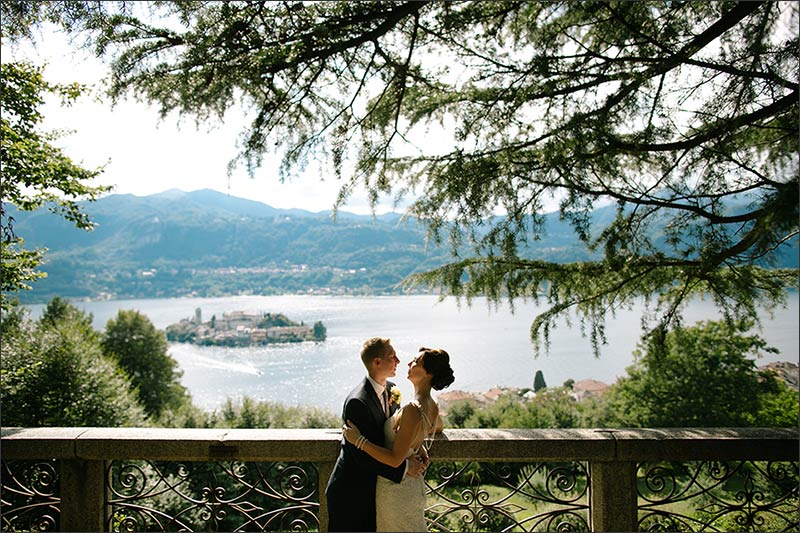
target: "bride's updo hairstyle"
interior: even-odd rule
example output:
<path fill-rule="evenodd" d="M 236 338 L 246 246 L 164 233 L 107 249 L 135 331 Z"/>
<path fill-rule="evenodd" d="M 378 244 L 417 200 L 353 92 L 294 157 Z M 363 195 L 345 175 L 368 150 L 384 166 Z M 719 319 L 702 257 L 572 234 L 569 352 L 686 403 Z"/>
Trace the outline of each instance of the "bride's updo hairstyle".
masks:
<path fill-rule="evenodd" d="M 419 349 L 420 354 L 424 356 L 422 361 L 423 367 L 427 373 L 432 374 L 431 387 L 435 390 L 441 390 L 447 387 L 454 382 L 454 374 L 450 364 L 450 356 L 446 351 L 439 349 L 432 349 L 423 347 Z"/>

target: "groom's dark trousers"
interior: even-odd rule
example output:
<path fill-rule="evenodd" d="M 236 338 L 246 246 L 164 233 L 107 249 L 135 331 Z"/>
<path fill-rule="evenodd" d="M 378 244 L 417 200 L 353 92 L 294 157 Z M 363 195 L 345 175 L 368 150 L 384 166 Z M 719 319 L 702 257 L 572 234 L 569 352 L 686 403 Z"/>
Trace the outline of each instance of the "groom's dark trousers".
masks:
<path fill-rule="evenodd" d="M 392 468 L 373 459 L 367 454 L 357 449 L 343 438 L 340 451 L 326 489 L 328 512 L 328 530 L 332 532 L 375 532 L 376 526 L 375 491 L 378 474 L 395 482 L 400 482 L 405 472 L 405 464 Z M 387 417 L 384 413 L 381 402 L 367 377 L 347 396 L 343 409 L 343 422 L 350 420 L 370 442 L 383 447 L 385 441 L 383 428 Z M 393 383 L 387 382 L 387 388 L 391 389 Z"/>

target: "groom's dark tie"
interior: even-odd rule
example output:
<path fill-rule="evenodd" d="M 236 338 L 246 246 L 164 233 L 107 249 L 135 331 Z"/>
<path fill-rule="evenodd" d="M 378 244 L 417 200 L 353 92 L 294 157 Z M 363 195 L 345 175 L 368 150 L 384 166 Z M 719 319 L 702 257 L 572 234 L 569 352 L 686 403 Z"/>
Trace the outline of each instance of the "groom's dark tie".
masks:
<path fill-rule="evenodd" d="M 388 393 L 386 389 L 385 388 L 382 394 L 382 403 L 385 415 L 388 417 L 389 416 L 388 397 Z"/>

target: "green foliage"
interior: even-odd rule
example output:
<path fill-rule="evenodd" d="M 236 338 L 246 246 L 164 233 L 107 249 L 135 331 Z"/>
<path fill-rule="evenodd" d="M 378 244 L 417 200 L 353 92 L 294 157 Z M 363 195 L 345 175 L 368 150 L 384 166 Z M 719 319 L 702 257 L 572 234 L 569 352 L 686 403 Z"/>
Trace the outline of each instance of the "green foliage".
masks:
<path fill-rule="evenodd" d="M 168 355 L 165 337 L 143 314 L 133 310 L 123 310 L 108 322 L 102 334 L 92 328 L 92 317 L 61 298 L 53 298 L 36 322 L 29 318 L 27 309 L 20 307 L 5 311 L 0 322 L 3 349 L 0 383 L 3 393 L 0 400 L 4 426 L 94 426 L 105 427 L 128 426 L 258 428 L 327 428 L 340 426 L 338 417 L 322 409 L 307 407 L 292 407 L 244 398 L 240 404 L 229 399 L 219 412 L 205 412 L 193 405 L 187 391 L 179 382 L 180 373 L 174 360 Z"/>
<path fill-rule="evenodd" d="M 48 308 L 50 314 L 37 322 L 21 315 L 22 311 L 11 311 L 19 315 L 7 322 L 5 314 L 2 334 L 3 352 L 0 380 L 3 393 L 0 399 L 4 426 L 40 427 L 45 426 L 93 426 L 106 427 L 147 425 L 148 421 L 131 388 L 129 379 L 114 362 L 103 355 L 97 336 L 89 333 L 86 326 L 92 320 L 75 308 L 57 303 Z M 60 314 L 53 312 L 57 306 L 64 312 Z"/>
<path fill-rule="evenodd" d="M 331 290 L 352 294 L 401 293 L 401 280 L 413 271 L 445 263 L 447 256 L 443 248 L 425 250 L 425 232 L 418 223 L 410 221 L 399 224 L 396 217 L 342 216 L 335 223 L 325 213 L 278 211 L 262 204 L 208 191 L 196 191 L 179 196 L 155 195 L 143 198 L 119 195 L 105 197 L 92 204 L 92 216 L 99 226 L 90 234 L 79 232 L 46 212 L 14 212 L 19 230 L 31 235 L 30 245 L 48 247 L 48 276 L 19 298 L 25 303 L 44 302 L 56 295 L 72 298 L 98 298 L 102 293 L 112 294 L 118 299 L 172 297 L 185 295 L 214 296 L 237 294 L 269 294 Z M 145 211 L 159 218 L 161 224 L 153 225 L 138 214 Z M 212 228 L 208 228 L 207 220 L 216 220 Z M 153 275 L 142 277 L 143 270 Z"/>
<path fill-rule="evenodd" d="M 2 288 L 0 303 L 4 310 L 12 304 L 8 294 L 30 289 L 29 283 L 45 275 L 36 270 L 41 261 L 44 250 L 28 250 L 24 248 L 24 239 L 14 231 L 14 218 L 8 214 L 9 203 L 21 210 L 30 211 L 46 205 L 51 210 L 81 229 L 90 230 L 94 226 L 77 202 L 81 199 L 93 200 L 110 188 L 89 186 L 85 183 L 98 175 L 101 170 L 89 171 L 75 164 L 58 148 L 52 144 L 59 136 L 54 133 L 42 133 L 39 128 L 43 118 L 40 109 L 44 102 L 44 95 L 50 93 L 61 97 L 63 105 L 68 105 L 86 90 L 78 84 L 66 85 L 50 84 L 42 78 L 41 69 L 27 63 L 17 63 L 1 63 L 0 68 L 0 105 L 3 111 L 0 121 L 0 159 L 2 163 L 3 184 L 0 193 L 0 229 L 2 244 Z M 7 5 L 3 2 L 3 16 Z"/>
<path fill-rule="evenodd" d="M 771 371 L 756 368 L 755 359 L 765 352 L 774 351 L 757 335 L 747 335 L 750 323 L 729 324 L 724 321 L 711 321 L 668 332 L 663 340 L 654 339 L 652 334 L 644 336 L 634 364 L 601 396 L 589 396 L 577 401 L 569 379 L 562 388 L 544 388 L 532 398 L 508 392 L 489 405 L 481 406 L 471 400 L 458 400 L 447 406 L 446 425 L 457 428 L 566 428 L 671 427 L 796 427 L 800 421 L 800 397 Z"/>
<path fill-rule="evenodd" d="M 777 390 L 770 394 L 766 394 L 760 398 L 759 410 L 755 418 L 755 425 L 759 426 L 780 427 L 795 428 L 800 426 L 800 400 L 798 397 L 798 392 L 791 389 L 784 382 L 779 382 L 775 384 Z"/>
<path fill-rule="evenodd" d="M 543 374 L 541 370 L 537 370 L 534 378 L 533 387 L 535 392 L 539 392 L 547 387 Z"/>
<path fill-rule="evenodd" d="M 315 341 L 325 341 L 327 334 L 327 329 L 321 321 L 316 321 L 313 326 L 313 337 Z"/>
<path fill-rule="evenodd" d="M 0 308 L 5 309 L 15 306 L 18 301 L 9 294 L 22 290 L 29 290 L 33 287 L 29 283 L 46 275 L 42 272 L 36 270 L 43 259 L 44 249 L 28 250 L 24 248 L 24 239 L 17 237 L 1 244 L 0 245 L 0 264 L 2 268 L 2 275 L 0 299 Z"/>
<path fill-rule="evenodd" d="M 67 31 L 81 27 L 94 21 L 99 22 L 107 12 L 106 8 L 113 5 L 124 12 L 126 8 L 125 1 L 115 2 L 110 1 L 96 2 L 87 2 L 83 0 L 63 0 L 56 2 L 32 2 L 25 0 L 2 0 L 2 17 L 0 17 L 0 34 L 4 40 L 15 42 L 25 39 L 33 39 L 34 35 L 33 31 L 36 27 L 46 23 L 56 24 Z"/>
<path fill-rule="evenodd" d="M 163 116 L 175 111 L 204 120 L 220 117 L 243 100 L 250 118 L 238 160 L 253 173 L 270 150 L 283 151 L 282 177 L 316 157 L 329 161 L 344 184 L 337 203 L 342 206 L 355 187 L 365 186 L 372 203 L 384 195 L 415 196 L 409 212 L 427 224 L 432 243 L 447 238 L 456 256 L 454 264 L 408 279 L 469 300 L 474 296 L 544 299 L 551 307 L 534 321 L 531 336 L 545 341 L 556 320 L 575 310 L 597 348 L 604 339 L 604 315 L 645 296 L 654 303 L 652 320 L 666 326 L 680 324 L 682 304 L 697 293 L 711 294 L 728 318 L 756 318 L 755 306 L 781 303 L 786 285 L 796 285 L 796 274 L 769 270 L 782 243 L 795 245 L 798 228 L 798 4 L 789 2 L 602 2 L 397 2 L 339 2 L 305 3 L 158 2 L 146 21 L 115 5 L 75 13 L 64 8 L 65 28 L 87 31 L 99 54 L 111 55 L 111 95 L 117 99 L 131 93 L 158 106 Z M 526 256 L 526 246 L 543 236 L 542 211 L 550 200 L 559 202 L 560 214 L 589 251 L 602 257 L 566 266 Z M 27 26 L 58 16 L 59 4 L 19 11 L 19 2 L 2 2 L 3 14 Z M 605 221 L 591 220 L 590 208 L 610 202 L 617 212 Z M 421 143 L 422 135 L 437 136 L 443 143 Z"/>
<path fill-rule="evenodd" d="M 588 330 L 594 352 L 599 355 L 600 345 L 606 342 L 604 317 L 608 311 L 632 307 L 632 303 L 644 300 L 647 306 L 642 322 L 651 324 L 661 312 L 656 329 L 681 324 L 681 311 L 691 298 L 702 298 L 709 294 L 727 319 L 734 320 L 740 317 L 757 321 L 763 309 L 771 310 L 779 302 L 785 302 L 788 287 L 796 283 L 797 273 L 791 270 L 768 270 L 752 267 L 723 268 L 708 270 L 698 264 L 692 267 L 660 266 L 658 260 L 632 258 L 621 265 L 610 265 L 603 262 L 575 262 L 568 264 L 558 264 L 535 260 L 491 257 L 484 259 L 465 259 L 426 273 L 412 275 L 426 283 L 440 283 L 448 287 L 451 293 L 469 300 L 483 293 L 492 301 L 499 303 L 504 296 L 516 297 L 525 296 L 536 302 L 545 301 L 552 306 L 533 320 L 530 332 L 537 354 L 542 344 L 549 348 L 551 332 L 558 318 L 565 318 L 568 324 L 573 320 L 568 311 L 573 310 L 579 319 L 581 331 Z"/>
<path fill-rule="evenodd" d="M 775 352 L 758 335 L 745 335 L 753 324 L 744 322 L 709 321 L 667 332 L 662 340 L 655 338 L 657 334 L 646 335 L 635 355 L 637 360 L 608 392 L 607 397 L 614 422 L 622 427 L 750 427 L 797 427 L 798 398 L 796 394 L 787 393 L 785 385 L 777 381 L 774 373 L 756 369 L 755 359 L 765 352 Z"/>
<path fill-rule="evenodd" d="M 165 334 L 154 326 L 146 316 L 134 310 L 120 310 L 116 317 L 108 320 L 102 339 L 102 351 L 117 363 L 131 378 L 131 383 L 147 413 L 155 418 L 166 410 L 178 408 L 190 401 L 187 391 L 180 383 L 181 372 L 178 368 L 177 362 L 168 354 L 168 345 Z"/>
<path fill-rule="evenodd" d="M 517 524 L 513 517 L 513 512 L 510 516 L 508 511 L 502 510 L 499 505 L 497 508 L 491 508 L 480 513 L 478 521 L 473 514 L 467 511 L 457 512 L 453 512 L 442 517 L 438 517 L 429 531 L 436 532 L 444 532 L 457 531 L 461 532 L 480 531 L 494 532 L 509 531 L 514 531 Z M 453 494 L 452 496 L 455 501 L 459 501 L 459 494 Z M 485 484 L 480 490 L 487 490 Z M 476 479 L 475 486 L 480 486 Z"/>
<path fill-rule="evenodd" d="M 524 399 L 513 393 L 505 393 L 494 402 L 485 407 L 479 407 L 469 400 L 459 400 L 448 407 L 446 420 L 449 426 L 459 428 L 568 428 L 583 427 L 580 423 L 580 406 L 566 389 L 557 388 L 541 392 L 531 399 Z"/>
<path fill-rule="evenodd" d="M 262 531 L 292 531 L 292 524 L 307 523 L 315 507 L 306 499 L 318 489 L 314 463 L 284 462 L 254 462 L 232 461 L 192 462 L 138 461 L 112 462 L 109 467 L 109 482 L 115 490 L 125 490 L 126 469 L 135 468 L 150 488 L 158 486 L 158 490 L 146 491 L 136 502 L 158 511 L 143 514 L 135 505 L 117 508 L 112 519 L 112 532 L 124 530 L 127 524 L 135 523 L 138 529 L 146 531 L 163 529 L 164 517 L 170 517 L 173 528 L 189 531 L 244 531 L 255 529 Z M 203 505 L 188 505 L 187 501 L 201 501 L 209 499 L 209 487 L 213 487 L 220 498 L 225 497 L 225 512 L 207 513 Z M 167 486 L 177 490 L 163 490 Z"/>
<path fill-rule="evenodd" d="M 299 324 L 280 313 L 265 313 L 262 319 L 257 323 L 257 327 L 261 328 L 282 327 L 295 326 Z"/>
<path fill-rule="evenodd" d="M 210 427 L 229 428 L 334 428 L 341 426 L 341 420 L 335 415 L 325 410 L 313 407 L 285 406 L 281 404 L 266 402 L 257 402 L 251 398 L 245 397 L 239 402 L 228 398 L 222 408 L 210 415 L 209 422 Z"/>
<path fill-rule="evenodd" d="M 196 406 L 188 400 L 176 407 L 174 406 L 163 410 L 158 418 L 154 420 L 152 425 L 156 427 L 177 428 L 205 428 L 212 427 L 209 423 L 209 413 Z"/>
<path fill-rule="evenodd" d="M 476 408 L 473 402 L 466 400 L 459 400 L 450 404 L 447 411 L 446 422 L 448 426 L 459 428 L 467 427 L 468 420 L 470 420 L 475 412 Z"/>
<path fill-rule="evenodd" d="M 257 428 L 328 428 L 339 427 L 341 422 L 338 416 L 323 409 L 314 407 L 288 406 L 278 403 L 259 401 L 244 396 L 240 401 L 228 398 L 220 409 L 209 411 L 203 411 L 191 404 L 184 404 L 176 409 L 165 410 L 157 422 L 159 427 L 194 428 L 234 428 L 238 429 Z"/>
<path fill-rule="evenodd" d="M 715 514 L 701 509 L 697 511 L 697 519 L 708 524 L 710 529 L 717 531 L 789 531 L 797 527 L 795 521 L 794 523 L 789 515 L 785 517 L 776 513 L 758 513 L 754 517 L 744 513 L 738 513 L 733 511 L 723 514 L 717 513 Z"/>
<path fill-rule="evenodd" d="M 55 327 L 65 321 L 70 322 L 83 330 L 83 334 L 94 339 L 97 338 L 97 332 L 92 328 L 93 314 L 87 314 L 70 303 L 66 300 L 59 297 L 54 297 L 45 307 L 39 320 L 44 325 Z"/>

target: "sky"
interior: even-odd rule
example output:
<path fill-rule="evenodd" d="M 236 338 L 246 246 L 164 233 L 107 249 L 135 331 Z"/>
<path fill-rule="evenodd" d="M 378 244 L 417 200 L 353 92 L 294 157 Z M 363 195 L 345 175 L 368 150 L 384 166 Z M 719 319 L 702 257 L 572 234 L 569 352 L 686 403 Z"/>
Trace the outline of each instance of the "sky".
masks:
<path fill-rule="evenodd" d="M 283 183 L 278 178 L 279 157 L 265 156 L 264 163 L 252 179 L 243 168 L 228 177 L 228 162 L 237 155 L 236 143 L 245 121 L 242 113 L 230 112 L 222 124 L 216 122 L 197 126 L 193 117 L 179 118 L 177 114 L 161 120 L 156 108 L 129 98 L 112 108 L 107 98 L 102 102 L 102 80 L 108 68 L 89 52 L 72 45 L 62 33 L 45 29 L 34 46 L 26 44 L 3 50 L 2 61 L 26 58 L 38 65 L 45 65 L 45 80 L 55 83 L 82 83 L 96 86 L 92 96 L 84 96 L 67 109 L 54 99 L 43 108 L 45 120 L 42 128 L 68 130 L 69 134 L 55 142 L 71 159 L 85 168 L 92 169 L 105 165 L 105 169 L 94 185 L 113 185 L 113 193 L 143 196 L 174 189 L 186 191 L 212 189 L 234 196 L 259 201 L 277 208 L 299 208 L 315 212 L 332 209 L 341 184 L 328 170 L 311 165 L 299 176 Z M 364 190 L 356 190 L 342 210 L 362 214 L 371 212 Z M 375 211 L 380 214 L 393 210 L 390 199 L 386 198 Z"/>

